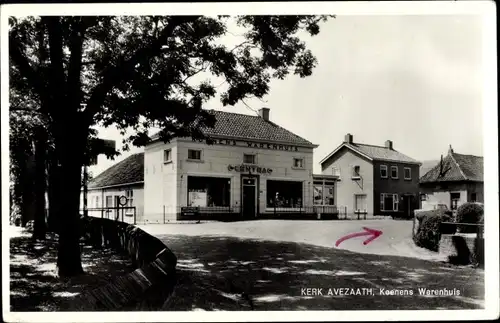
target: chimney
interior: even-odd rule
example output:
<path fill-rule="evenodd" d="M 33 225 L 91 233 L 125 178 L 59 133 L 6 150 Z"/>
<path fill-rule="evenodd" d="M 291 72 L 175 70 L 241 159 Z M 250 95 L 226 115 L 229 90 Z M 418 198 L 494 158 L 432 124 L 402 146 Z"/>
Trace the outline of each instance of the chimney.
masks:
<path fill-rule="evenodd" d="M 352 144 L 353 142 L 353 135 L 352 135 L 349 133 L 345 135 L 345 139 L 344 142 L 347 143 Z"/>
<path fill-rule="evenodd" d="M 393 150 L 393 142 L 391 140 L 387 140 L 385 143 L 385 147 L 391 150 Z"/>
<path fill-rule="evenodd" d="M 448 154 L 452 154 L 454 152 L 452 147 L 450 143 L 449 147 Z"/>
<path fill-rule="evenodd" d="M 262 107 L 264 108 L 259 109 L 258 114 L 259 112 L 259 116 L 263 118 L 265 121 L 269 121 L 269 115 L 270 109 L 268 108 Z"/>

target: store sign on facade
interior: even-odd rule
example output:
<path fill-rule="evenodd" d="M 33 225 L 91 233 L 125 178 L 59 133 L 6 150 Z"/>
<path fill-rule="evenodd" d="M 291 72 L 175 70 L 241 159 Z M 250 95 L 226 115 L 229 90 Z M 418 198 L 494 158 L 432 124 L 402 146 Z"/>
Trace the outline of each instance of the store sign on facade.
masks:
<path fill-rule="evenodd" d="M 273 170 L 270 168 L 261 167 L 257 166 L 243 165 L 229 165 L 228 168 L 229 171 L 244 172 L 262 174 L 271 174 Z"/>
<path fill-rule="evenodd" d="M 298 152 L 298 146 L 269 143 L 256 142 L 246 141 L 240 141 L 225 139 L 213 139 L 214 143 L 219 145 L 238 146 L 251 148 L 262 149 L 278 150 L 285 151 L 293 151 Z M 203 140 L 199 140 L 199 142 L 203 142 Z M 192 140 L 195 141 L 197 140 Z"/>

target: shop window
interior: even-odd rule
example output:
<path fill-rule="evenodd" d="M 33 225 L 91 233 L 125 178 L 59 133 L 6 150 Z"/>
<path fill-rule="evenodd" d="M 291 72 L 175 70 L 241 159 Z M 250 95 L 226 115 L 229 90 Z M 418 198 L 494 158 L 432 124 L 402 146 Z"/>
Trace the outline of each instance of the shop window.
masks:
<path fill-rule="evenodd" d="M 392 212 L 392 211 L 396 212 L 398 211 L 399 203 L 399 199 L 398 194 L 394 194 L 382 193 L 380 199 L 380 210 L 388 212 L 386 211 Z"/>
<path fill-rule="evenodd" d="M 277 181 L 267 180 L 267 207 L 297 208 L 302 207 L 303 187 L 303 182 L 287 181 Z"/>
<path fill-rule="evenodd" d="M 167 149 L 165 150 L 164 151 L 164 163 L 167 163 L 172 161 L 172 153 L 171 149 Z"/>
<path fill-rule="evenodd" d="M 396 166 L 391 166 L 391 178 L 396 179 L 398 179 L 398 167 Z"/>
<path fill-rule="evenodd" d="M 380 165 L 380 174 L 381 178 L 388 178 L 388 170 L 387 165 Z"/>
<path fill-rule="evenodd" d="M 329 181 L 325 182 L 324 186 L 322 181 L 314 181 L 313 189 L 314 191 L 314 197 L 313 195 L 315 205 L 335 205 L 334 202 L 334 183 Z"/>
<path fill-rule="evenodd" d="M 477 202 L 477 194 L 475 193 L 471 193 L 470 201 L 473 202 Z"/>
<path fill-rule="evenodd" d="M 250 154 L 244 154 L 243 157 L 243 163 L 248 164 L 256 164 L 256 155 Z"/>
<path fill-rule="evenodd" d="M 407 180 L 411 180 L 411 168 L 407 167 L 405 167 L 404 170 L 404 179 Z"/>
<path fill-rule="evenodd" d="M 293 161 L 293 167 L 296 168 L 304 168 L 304 159 L 302 158 L 294 158 Z"/>
<path fill-rule="evenodd" d="M 99 209 L 99 196 L 96 196 L 96 205 L 95 203 L 97 209 L 98 207 Z"/>
<path fill-rule="evenodd" d="M 188 149 L 188 160 L 201 160 L 201 150 Z"/>
<path fill-rule="evenodd" d="M 198 207 L 225 207 L 230 205 L 230 179 L 226 178 L 208 177 L 200 177 L 188 176 L 188 197 L 187 206 Z"/>

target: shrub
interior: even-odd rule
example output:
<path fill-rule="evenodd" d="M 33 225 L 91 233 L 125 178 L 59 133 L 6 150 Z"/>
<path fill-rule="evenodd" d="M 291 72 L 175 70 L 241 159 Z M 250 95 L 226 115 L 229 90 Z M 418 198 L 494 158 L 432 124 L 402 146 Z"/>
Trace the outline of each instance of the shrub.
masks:
<path fill-rule="evenodd" d="M 482 205 L 477 203 L 465 203 L 458 208 L 457 212 L 456 223 L 463 223 L 478 224 L 482 217 L 484 213 L 484 209 Z M 458 225 L 459 232 L 466 233 L 475 233 L 477 230 L 477 226 L 465 225 Z"/>
<path fill-rule="evenodd" d="M 433 251 L 437 252 L 439 248 L 439 243 L 441 236 L 440 228 L 442 222 L 452 222 L 453 220 L 452 216 L 449 215 L 442 211 L 438 210 L 432 210 L 434 211 L 424 212 L 427 213 L 423 218 L 421 223 L 415 236 L 414 241 L 417 246 Z"/>

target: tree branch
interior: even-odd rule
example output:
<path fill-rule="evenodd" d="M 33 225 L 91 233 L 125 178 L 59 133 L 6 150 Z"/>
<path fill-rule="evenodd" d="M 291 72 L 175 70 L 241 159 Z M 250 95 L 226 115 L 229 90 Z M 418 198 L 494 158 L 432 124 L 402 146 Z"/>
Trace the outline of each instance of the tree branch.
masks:
<path fill-rule="evenodd" d="M 191 21 L 195 21 L 199 17 L 195 16 L 186 17 L 180 16 L 173 16 L 165 28 L 159 33 L 159 37 L 155 39 L 145 47 L 142 47 L 135 51 L 129 59 L 125 59 L 123 55 L 116 66 L 110 66 L 104 73 L 102 82 L 93 89 L 90 94 L 90 97 L 87 103 L 87 107 L 84 112 L 84 121 L 87 124 L 91 124 L 93 118 L 104 102 L 105 98 L 122 76 L 122 71 L 133 68 L 144 56 L 149 57 L 154 57 L 160 55 L 162 51 L 162 46 L 167 38 L 171 37 L 175 29 L 180 25 Z"/>
<path fill-rule="evenodd" d="M 21 49 L 18 39 L 11 33 L 9 36 L 9 55 L 12 61 L 19 70 L 20 74 L 24 76 L 29 84 L 35 91 L 35 92 L 41 96 L 45 96 L 45 89 L 44 85 L 35 70 L 30 64 L 29 60 Z"/>
<path fill-rule="evenodd" d="M 51 70 L 49 78 L 50 80 L 50 93 L 52 97 L 51 99 L 56 99 L 51 103 L 56 105 L 52 107 L 52 112 L 68 111 L 68 109 L 62 109 L 57 105 L 62 103 L 58 99 L 66 93 L 65 84 L 65 78 L 63 58 L 63 38 L 60 17 L 51 17 L 43 16 L 42 21 L 47 25 L 49 38 Z M 57 99 L 54 97 L 60 97 Z"/>

